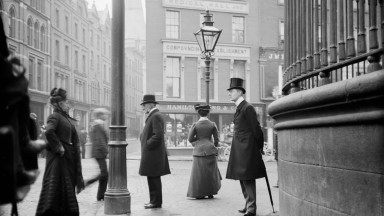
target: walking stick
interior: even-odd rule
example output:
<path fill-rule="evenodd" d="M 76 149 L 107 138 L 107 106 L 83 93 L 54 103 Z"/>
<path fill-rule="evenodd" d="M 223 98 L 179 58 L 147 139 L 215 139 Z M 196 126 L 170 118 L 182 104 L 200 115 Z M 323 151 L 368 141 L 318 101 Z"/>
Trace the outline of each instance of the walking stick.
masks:
<path fill-rule="evenodd" d="M 273 213 L 275 213 L 273 200 L 272 197 L 270 186 L 267 174 L 267 172 L 265 177 L 266 181 L 269 194 L 272 207 L 273 211 Z"/>

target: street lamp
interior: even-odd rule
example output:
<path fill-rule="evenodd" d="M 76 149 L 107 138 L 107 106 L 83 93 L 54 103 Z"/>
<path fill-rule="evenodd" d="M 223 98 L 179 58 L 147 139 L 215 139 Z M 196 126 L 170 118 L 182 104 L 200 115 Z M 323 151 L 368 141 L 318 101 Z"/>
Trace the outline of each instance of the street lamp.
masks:
<path fill-rule="evenodd" d="M 215 48 L 222 31 L 213 26 L 213 21 L 212 14 L 209 13 L 209 10 L 207 10 L 205 16 L 204 14 L 204 18 L 203 27 L 199 29 L 196 33 L 194 33 L 197 42 L 200 48 L 202 58 L 205 58 L 204 63 L 205 61 L 205 67 L 206 89 L 206 102 L 208 106 L 209 104 L 209 92 L 210 72 L 210 68 L 211 56 L 214 55 L 214 50 Z"/>

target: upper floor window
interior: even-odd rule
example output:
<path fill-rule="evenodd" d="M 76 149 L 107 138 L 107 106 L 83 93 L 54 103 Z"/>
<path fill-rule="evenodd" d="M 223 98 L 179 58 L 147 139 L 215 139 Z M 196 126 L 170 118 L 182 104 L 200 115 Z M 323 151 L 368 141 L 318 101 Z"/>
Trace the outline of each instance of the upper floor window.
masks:
<path fill-rule="evenodd" d="M 180 96 L 180 85 L 181 81 L 180 64 L 180 58 L 174 57 L 168 57 L 166 60 L 166 96 L 168 97 L 172 97 L 179 98 Z"/>
<path fill-rule="evenodd" d="M 29 18 L 27 22 L 27 44 L 31 46 L 32 46 L 33 41 L 32 37 L 33 39 L 33 25 L 32 18 Z"/>
<path fill-rule="evenodd" d="M 284 20 L 279 20 L 279 43 L 284 43 Z"/>
<path fill-rule="evenodd" d="M 55 57 L 57 61 L 60 61 L 60 44 L 58 40 L 56 40 L 55 43 Z"/>
<path fill-rule="evenodd" d="M 34 81 L 35 75 L 34 64 L 34 60 L 35 62 L 34 58 L 30 57 L 29 60 L 29 68 L 28 66 L 29 71 L 28 72 L 29 74 L 28 78 L 29 82 L 29 86 L 32 90 L 33 89 L 35 88 Z"/>
<path fill-rule="evenodd" d="M 232 79 L 232 77 L 241 78 L 245 80 L 245 69 L 246 61 L 242 60 L 234 60 L 233 71 L 233 73 L 231 77 Z"/>
<path fill-rule="evenodd" d="M 177 11 L 166 11 L 166 38 L 179 39 L 180 21 L 179 14 L 181 14 Z"/>
<path fill-rule="evenodd" d="M 41 26 L 40 35 L 40 49 L 43 51 L 45 51 L 46 47 L 45 49 L 45 27 L 43 26 Z"/>
<path fill-rule="evenodd" d="M 69 31 L 69 20 L 68 16 L 65 16 L 65 31 L 68 35 Z"/>
<path fill-rule="evenodd" d="M 39 90 L 43 90 L 43 63 L 41 60 L 38 60 L 37 67 L 37 89 Z"/>
<path fill-rule="evenodd" d="M 82 34 L 83 34 L 82 36 L 83 38 L 83 42 L 85 46 L 86 36 L 86 32 L 84 28 L 83 27 Z"/>
<path fill-rule="evenodd" d="M 79 67 L 79 59 L 78 52 L 76 49 L 74 56 L 75 60 L 74 58 L 75 62 L 75 69 L 77 69 L 78 71 Z"/>
<path fill-rule="evenodd" d="M 41 0 L 36 0 L 36 9 L 40 11 L 41 11 Z"/>
<path fill-rule="evenodd" d="M 9 37 L 14 37 L 12 38 L 16 37 L 16 16 L 15 9 L 13 6 L 10 8 L 9 15 Z"/>
<path fill-rule="evenodd" d="M 65 64 L 68 65 L 69 65 L 69 46 L 67 45 L 65 45 Z"/>
<path fill-rule="evenodd" d="M 78 39 L 78 25 L 79 24 L 75 23 L 75 39 Z"/>
<path fill-rule="evenodd" d="M 244 22 L 245 18 L 240 16 L 233 16 L 232 19 L 232 42 L 239 43 L 243 43 L 245 42 L 244 33 Z"/>
<path fill-rule="evenodd" d="M 36 0 L 31 0 L 31 5 L 32 7 L 36 7 Z"/>
<path fill-rule="evenodd" d="M 36 20 L 34 27 L 34 46 L 37 50 L 39 47 L 39 40 L 40 36 L 39 32 L 40 28 L 39 30 L 39 24 Z"/>
<path fill-rule="evenodd" d="M 58 27 L 59 29 L 60 25 L 60 13 L 58 9 L 56 9 L 55 14 L 56 27 Z"/>

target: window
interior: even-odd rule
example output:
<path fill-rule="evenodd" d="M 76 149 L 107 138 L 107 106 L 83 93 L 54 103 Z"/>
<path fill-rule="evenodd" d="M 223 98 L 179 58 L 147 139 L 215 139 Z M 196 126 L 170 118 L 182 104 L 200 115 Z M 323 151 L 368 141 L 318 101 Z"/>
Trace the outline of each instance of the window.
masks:
<path fill-rule="evenodd" d="M 65 16 L 65 31 L 68 35 L 69 33 L 69 20 L 68 16 Z"/>
<path fill-rule="evenodd" d="M 240 60 L 234 60 L 233 70 L 233 74 L 232 74 L 231 78 L 235 77 L 238 78 L 243 78 L 241 79 L 245 80 L 245 65 L 246 61 Z"/>
<path fill-rule="evenodd" d="M 212 99 L 214 98 L 214 79 L 215 81 L 214 72 L 214 61 L 212 58 L 210 65 L 210 74 L 209 91 L 209 98 Z M 203 70 L 203 72 L 200 80 L 201 94 L 201 99 L 205 99 L 206 97 L 206 84 L 205 69 L 205 65 L 203 61 L 202 62 L 203 66 L 201 67 Z"/>
<path fill-rule="evenodd" d="M 179 98 L 180 96 L 180 82 L 181 78 L 180 71 L 180 58 L 172 57 L 168 57 L 166 61 L 166 93 L 167 97 L 174 97 Z"/>
<path fill-rule="evenodd" d="M 16 21 L 15 8 L 13 6 L 10 8 L 9 15 L 9 37 L 15 38 L 16 36 Z"/>
<path fill-rule="evenodd" d="M 45 1 L 43 0 L 41 4 L 41 9 L 42 13 L 45 13 Z"/>
<path fill-rule="evenodd" d="M 93 47 L 93 31 L 90 31 L 90 42 Z"/>
<path fill-rule="evenodd" d="M 82 57 L 83 66 L 83 70 L 82 73 L 86 73 L 86 58 L 84 54 Z"/>
<path fill-rule="evenodd" d="M 31 5 L 32 7 L 36 7 L 36 0 L 31 0 Z"/>
<path fill-rule="evenodd" d="M 97 35 L 97 48 L 99 51 L 100 47 L 100 37 L 101 36 Z"/>
<path fill-rule="evenodd" d="M 34 58 L 30 57 L 29 60 L 29 80 L 28 78 L 29 82 L 29 88 L 34 89 Z"/>
<path fill-rule="evenodd" d="M 68 65 L 69 65 L 69 47 L 67 44 L 65 47 L 65 64 Z"/>
<path fill-rule="evenodd" d="M 42 83 L 43 76 L 42 78 L 43 70 L 43 65 L 42 61 L 39 60 L 37 66 L 37 86 L 38 90 L 41 90 L 39 91 L 43 90 L 43 81 Z"/>
<path fill-rule="evenodd" d="M 58 40 L 56 40 L 55 45 L 55 52 L 56 50 L 55 56 L 57 61 L 60 61 L 60 44 Z"/>
<path fill-rule="evenodd" d="M 180 26 L 179 19 L 179 12 L 177 11 L 166 11 L 166 38 L 178 39 L 179 37 L 179 30 Z"/>
<path fill-rule="evenodd" d="M 104 71 L 103 69 L 104 75 L 104 81 L 107 81 L 106 77 L 107 79 L 107 73 L 106 66 L 104 63 Z"/>
<path fill-rule="evenodd" d="M 75 57 L 74 55 L 75 61 L 75 69 L 78 70 L 79 68 L 79 64 L 77 63 L 79 63 L 78 59 L 79 61 L 78 56 L 78 52 L 76 49 L 75 53 Z"/>
<path fill-rule="evenodd" d="M 279 43 L 284 43 L 284 20 L 279 20 Z"/>
<path fill-rule="evenodd" d="M 94 56 L 93 55 L 93 51 L 91 51 L 90 60 L 90 68 L 93 68 L 93 62 Z"/>
<path fill-rule="evenodd" d="M 41 9 L 41 0 L 37 0 L 36 5 L 36 9 L 40 11 Z"/>
<path fill-rule="evenodd" d="M 40 35 L 40 49 L 43 51 L 45 51 L 45 27 L 43 26 L 41 26 Z"/>
<path fill-rule="evenodd" d="M 34 27 L 34 46 L 37 50 L 39 47 L 39 40 L 40 36 L 39 31 L 39 24 L 36 20 Z"/>
<path fill-rule="evenodd" d="M 82 34 L 83 38 L 83 42 L 85 46 L 86 36 L 85 29 L 83 28 L 82 32 L 83 36 Z"/>
<path fill-rule="evenodd" d="M 56 27 L 59 28 L 60 26 L 60 14 L 58 9 L 56 9 L 55 13 Z"/>
<path fill-rule="evenodd" d="M 79 24 L 75 23 L 75 39 L 78 39 L 78 25 Z"/>
<path fill-rule="evenodd" d="M 32 46 L 33 29 L 32 19 L 33 18 L 29 18 L 27 24 L 28 24 L 27 31 L 27 44 L 31 46 Z"/>
<path fill-rule="evenodd" d="M 235 17 L 232 17 L 232 42 L 239 43 L 243 43 L 245 42 L 244 37 L 244 17 L 237 16 L 233 16 Z"/>
<path fill-rule="evenodd" d="M 100 68 L 100 57 L 101 56 L 97 55 L 97 69 L 99 72 Z"/>

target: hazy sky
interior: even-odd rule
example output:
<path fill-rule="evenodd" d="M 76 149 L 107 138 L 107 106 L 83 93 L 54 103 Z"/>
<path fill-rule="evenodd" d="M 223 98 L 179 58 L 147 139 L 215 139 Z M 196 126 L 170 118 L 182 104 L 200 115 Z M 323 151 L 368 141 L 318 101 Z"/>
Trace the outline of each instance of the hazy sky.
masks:
<path fill-rule="evenodd" d="M 103 10 L 107 4 L 110 12 L 110 16 L 112 13 L 112 0 L 87 0 L 89 4 L 90 7 L 95 1 L 96 8 L 99 10 Z M 144 9 L 145 7 L 145 0 L 141 0 L 143 7 Z M 144 20 L 145 18 L 145 9 L 144 11 Z"/>

